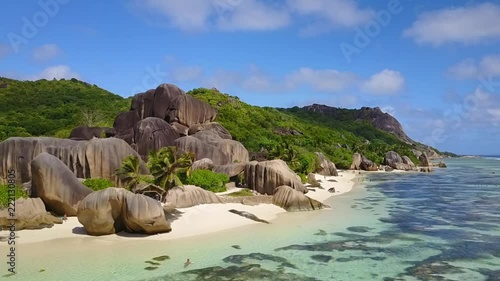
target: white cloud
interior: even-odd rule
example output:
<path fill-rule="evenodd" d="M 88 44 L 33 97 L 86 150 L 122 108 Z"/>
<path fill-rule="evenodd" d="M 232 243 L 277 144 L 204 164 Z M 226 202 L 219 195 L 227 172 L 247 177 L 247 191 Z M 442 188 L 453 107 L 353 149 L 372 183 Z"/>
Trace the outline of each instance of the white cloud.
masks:
<path fill-rule="evenodd" d="M 464 80 L 465 79 L 476 79 L 480 76 L 486 77 L 495 76 L 500 76 L 500 54 L 495 55 L 489 55 L 485 56 L 479 61 L 472 59 L 467 59 L 454 65 L 449 68 L 447 72 L 448 76 L 454 79 Z"/>
<path fill-rule="evenodd" d="M 170 74 L 175 81 L 190 81 L 199 80 L 203 75 L 203 70 L 201 67 L 197 66 L 181 66 L 183 67 L 176 68 L 171 70 Z"/>
<path fill-rule="evenodd" d="M 500 39 L 500 6 L 492 3 L 482 3 L 484 4 L 466 7 L 456 7 L 423 13 L 417 19 L 410 28 L 404 31 L 403 35 L 412 38 L 419 44 L 430 44 L 434 46 L 439 46 L 448 43 L 452 43 L 475 44 L 487 41 Z"/>
<path fill-rule="evenodd" d="M 310 24 L 303 28 L 301 32 L 304 34 L 313 34 L 325 32 L 338 27 L 353 27 L 368 22 L 372 17 L 372 10 L 359 8 L 355 0 L 288 0 L 287 3 L 291 10 L 302 16 L 310 16 L 314 20 Z"/>
<path fill-rule="evenodd" d="M 153 13 L 158 13 L 164 16 L 169 26 L 178 28 L 184 31 L 198 31 L 214 29 L 226 31 L 247 30 L 272 30 L 284 27 L 288 25 L 291 20 L 287 11 L 269 4 L 265 4 L 258 0 L 189 0 L 177 1 L 149 0 L 141 1 L 135 0 L 136 6 Z"/>
<path fill-rule="evenodd" d="M 207 30 L 230 31 L 263 31 L 280 29 L 290 26 L 294 19 L 298 20 L 302 16 L 308 24 L 302 27 L 302 33 L 312 34 L 329 31 L 338 27 L 345 27 L 349 28 L 369 21 L 372 17 L 372 10 L 359 8 L 355 0 L 289 0 L 283 1 L 247 0 L 185 0 L 181 1 L 163 0 L 132 0 L 134 7 L 147 12 L 146 19 L 150 22 L 154 21 L 156 15 L 161 15 L 160 22 L 167 22 L 168 26 L 177 28 L 184 31 L 200 31 Z"/>
<path fill-rule="evenodd" d="M 11 50 L 12 49 L 8 46 L 10 45 L 0 43 L 0 59 L 1 59 L 5 57 L 10 54 Z"/>
<path fill-rule="evenodd" d="M 329 69 L 313 69 L 305 67 L 288 75 L 285 79 L 285 85 L 289 88 L 296 88 L 302 86 L 309 86 L 318 91 L 327 92 L 334 92 L 343 90 L 355 84 L 356 80 L 356 76 L 352 73 L 346 72 L 341 72 L 337 70 Z"/>
<path fill-rule="evenodd" d="M 29 77 L 28 81 L 29 80 L 34 80 L 45 79 L 49 80 L 56 79 L 69 79 L 74 78 L 79 79 L 80 77 L 81 76 L 77 73 L 72 71 L 69 66 L 63 65 L 59 65 L 57 66 L 53 66 L 45 68 L 42 72 L 33 76 Z"/>
<path fill-rule="evenodd" d="M 389 95 L 396 94 L 401 91 L 404 87 L 405 83 L 405 79 L 403 75 L 399 72 L 391 70 L 385 69 L 384 70 L 371 76 L 369 79 L 364 82 L 361 87 L 364 91 L 372 94 L 385 95 Z"/>
<path fill-rule="evenodd" d="M 47 61 L 52 59 L 56 57 L 61 54 L 61 51 L 57 45 L 53 44 L 48 44 L 40 46 L 34 49 L 32 55 L 34 60 L 39 61 Z"/>

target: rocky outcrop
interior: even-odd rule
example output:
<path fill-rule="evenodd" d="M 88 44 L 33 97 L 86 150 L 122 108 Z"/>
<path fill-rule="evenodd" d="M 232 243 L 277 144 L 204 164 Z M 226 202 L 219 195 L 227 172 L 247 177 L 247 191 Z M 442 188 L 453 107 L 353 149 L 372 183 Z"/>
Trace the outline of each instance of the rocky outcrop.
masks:
<path fill-rule="evenodd" d="M 74 216 L 76 215 L 79 202 L 93 191 L 86 187 L 79 181 L 75 175 L 64 163 L 54 156 L 47 153 L 41 153 L 31 162 L 32 180 L 32 189 L 31 196 L 41 198 L 48 210 L 60 215 Z"/>
<path fill-rule="evenodd" d="M 133 141 L 135 144 L 135 149 L 144 160 L 146 160 L 150 150 L 156 151 L 163 147 L 173 146 L 176 139 L 180 137 L 178 133 L 170 124 L 163 120 L 158 118 L 153 117 L 149 117 L 140 121 L 135 125 L 134 130 L 134 137 Z"/>
<path fill-rule="evenodd" d="M 191 169 L 193 170 L 191 171 L 200 170 L 208 170 L 212 171 L 214 168 L 214 164 L 212 160 L 208 158 L 204 158 L 199 160 L 198 160 L 193 163 Z"/>
<path fill-rule="evenodd" d="M 213 121 L 216 116 L 216 111 L 211 106 L 204 102 L 200 101 L 189 95 L 184 94 L 176 97 L 168 109 L 167 115 L 168 116 L 164 119 L 170 123 L 176 122 L 185 126 L 190 127 L 196 124 L 201 124 Z"/>
<path fill-rule="evenodd" d="M 390 152 L 387 152 L 384 158 L 384 164 L 394 169 L 407 171 L 411 170 L 416 167 L 409 157 L 405 156 L 402 157 L 397 153 L 393 151 L 388 151 Z"/>
<path fill-rule="evenodd" d="M 412 169 L 416 167 L 416 166 L 411 159 L 407 156 L 402 156 L 403 164 L 407 165 Z"/>
<path fill-rule="evenodd" d="M 427 157 L 427 153 L 423 152 L 425 153 L 422 153 L 419 157 L 419 159 L 423 167 L 428 167 L 432 166 L 431 163 L 431 162 L 428 156 Z"/>
<path fill-rule="evenodd" d="M 309 211 L 322 209 L 328 207 L 320 202 L 310 198 L 305 195 L 301 192 L 294 189 L 289 186 L 279 186 L 275 191 L 273 197 L 273 203 L 289 212 L 304 211 Z"/>
<path fill-rule="evenodd" d="M 338 173 L 335 164 L 327 159 L 322 153 L 316 152 L 316 154 L 320 163 L 320 169 L 317 171 L 316 172 L 324 176 L 338 176 Z"/>
<path fill-rule="evenodd" d="M 276 188 L 283 185 L 287 185 L 300 192 L 304 193 L 308 192 L 302 183 L 299 176 L 296 175 L 287 165 L 283 160 L 273 160 L 271 161 L 258 162 L 254 161 L 246 164 L 245 171 L 245 181 L 247 184 L 248 188 L 252 189 L 262 194 L 273 195 Z"/>
<path fill-rule="evenodd" d="M 200 187 L 190 185 L 186 185 L 181 187 L 175 187 L 168 191 L 166 198 L 166 202 L 170 203 L 177 208 L 186 208 L 198 205 L 205 204 L 213 204 L 222 203 L 222 199 L 214 193 L 206 190 Z"/>
<path fill-rule="evenodd" d="M 225 174 L 229 176 L 230 178 L 238 175 L 244 171 L 246 166 L 246 163 L 235 163 L 233 164 L 223 165 L 219 166 L 215 166 L 213 169 L 214 172 Z"/>
<path fill-rule="evenodd" d="M 179 138 L 175 141 L 175 145 L 182 151 L 188 151 L 194 153 L 196 160 L 207 158 L 211 159 L 216 166 L 231 164 L 236 162 L 240 163 L 244 163 L 248 162 L 249 156 L 247 149 L 240 143 L 236 141 L 222 138 L 214 132 L 210 131 L 200 131 L 193 135 Z"/>
<path fill-rule="evenodd" d="M 55 224 L 59 224 L 63 223 L 62 219 L 55 217 L 46 211 L 43 201 L 39 198 L 21 198 L 15 201 L 16 210 L 15 225 L 16 230 L 50 228 Z M 0 230 L 8 230 L 10 226 L 12 217 L 9 214 L 8 209 L 0 210 Z"/>
<path fill-rule="evenodd" d="M 90 194 L 79 204 L 77 216 L 79 221 L 84 227 L 88 234 L 93 235 L 105 235 L 117 233 L 124 230 L 128 232 L 134 233 L 153 234 L 167 232 L 171 231 L 170 223 L 166 220 L 164 212 L 160 202 L 146 196 L 138 194 L 134 194 L 122 188 L 108 188 Z"/>
<path fill-rule="evenodd" d="M 5 179 L 8 173 L 8 169 L 14 169 L 19 172 L 16 174 L 18 183 L 24 183 L 31 180 L 31 161 L 41 153 L 46 152 L 58 158 L 79 178 L 103 178 L 111 180 L 118 187 L 125 186 L 119 177 L 115 175 L 115 170 L 121 166 L 123 159 L 129 156 L 139 156 L 125 141 L 116 138 L 100 139 L 94 139 L 87 141 L 77 141 L 65 139 L 39 137 L 19 138 L 15 138 L 10 138 L 0 143 L 0 182 Z M 141 172 L 148 173 L 145 164 L 141 161 Z"/>
<path fill-rule="evenodd" d="M 358 153 L 354 153 L 356 154 L 353 154 L 353 161 L 350 168 L 352 170 L 358 170 L 373 171 L 377 171 L 378 167 L 375 163 L 368 159 L 364 156 Z"/>
<path fill-rule="evenodd" d="M 211 123 L 198 124 L 192 125 L 189 129 L 188 133 L 189 135 L 193 135 L 201 131 L 210 131 L 214 132 L 224 139 L 232 139 L 232 137 L 228 130 L 223 127 L 223 126 L 216 122 L 209 122 Z"/>
<path fill-rule="evenodd" d="M 78 140 L 89 140 L 95 138 L 100 138 L 105 137 L 106 133 L 106 131 L 110 128 L 100 127 L 95 127 L 79 126 L 81 127 L 74 128 L 71 132 L 69 138 L 69 139 Z"/>

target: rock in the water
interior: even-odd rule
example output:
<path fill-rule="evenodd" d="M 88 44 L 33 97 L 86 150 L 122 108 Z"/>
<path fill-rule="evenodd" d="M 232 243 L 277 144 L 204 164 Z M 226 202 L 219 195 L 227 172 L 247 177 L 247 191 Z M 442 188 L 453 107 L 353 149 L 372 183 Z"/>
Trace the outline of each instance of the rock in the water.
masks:
<path fill-rule="evenodd" d="M 142 120 L 137 123 L 134 128 L 134 136 L 135 150 L 141 155 L 142 159 L 146 160 L 148 155 L 151 150 L 156 151 L 161 148 L 169 146 L 173 146 L 176 139 L 180 137 L 176 130 L 169 124 L 165 121 L 161 119 L 153 117 L 149 117 Z"/>
<path fill-rule="evenodd" d="M 146 196 L 138 194 L 134 194 L 122 188 L 108 188 L 90 194 L 80 203 L 77 214 L 79 222 L 84 226 L 88 234 L 93 235 L 104 235 L 117 233 L 124 230 L 133 233 L 154 234 L 167 232 L 171 231 L 170 223 L 166 220 L 163 209 L 160 202 Z"/>
<path fill-rule="evenodd" d="M 245 171 L 245 181 L 247 184 L 248 188 L 252 189 L 262 194 L 273 195 L 276 188 L 283 185 L 287 185 L 300 192 L 305 193 L 307 190 L 302 183 L 299 176 L 296 175 L 287 165 L 283 160 L 274 160 L 261 162 L 254 161 L 246 164 Z"/>
<path fill-rule="evenodd" d="M 431 165 L 431 163 L 429 157 L 428 158 L 427 153 L 423 152 L 425 153 L 423 153 L 419 156 L 419 160 L 421 161 L 423 167 L 430 167 Z"/>
<path fill-rule="evenodd" d="M 89 140 L 95 138 L 100 138 L 105 137 L 105 132 L 110 128 L 100 127 L 95 127 L 79 126 L 81 127 L 74 128 L 71 132 L 69 138 L 69 139 L 78 140 Z"/>
<path fill-rule="evenodd" d="M 435 171 L 431 168 L 433 167 L 421 167 L 420 170 L 420 172 L 423 172 L 430 173 Z"/>
<path fill-rule="evenodd" d="M 387 172 L 391 172 L 394 171 L 394 168 L 393 168 L 389 166 L 385 166 L 384 170 Z"/>
<path fill-rule="evenodd" d="M 257 222 L 261 222 L 264 223 L 269 224 L 269 222 L 265 220 L 259 218 L 253 214 L 250 213 L 245 211 L 241 211 L 233 209 L 232 209 L 228 211 L 235 214 L 236 214 L 249 219 L 253 220 Z"/>
<path fill-rule="evenodd" d="M 309 211 L 322 209 L 329 206 L 327 206 L 316 200 L 312 199 L 308 197 L 302 193 L 288 186 L 281 186 L 276 189 L 273 198 L 273 203 L 289 212 L 302 211 Z"/>
<path fill-rule="evenodd" d="M 77 178 L 73 172 L 61 161 L 56 157 L 44 152 L 39 155 L 31 162 L 32 180 L 32 196 L 41 198 L 48 210 L 52 211 L 57 214 L 62 215 L 72 216 L 76 215 L 79 202 L 92 192 L 92 190 L 83 185 Z"/>
<path fill-rule="evenodd" d="M 335 164 L 327 159 L 322 153 L 316 152 L 316 154 L 319 160 L 320 164 L 320 168 L 317 172 L 321 175 L 326 176 L 338 176 L 338 173 Z"/>
<path fill-rule="evenodd" d="M 328 192 L 333 193 L 337 192 L 336 191 L 335 188 L 331 187 L 333 188 L 328 189 Z"/>
<path fill-rule="evenodd" d="M 48 227 L 51 227 L 55 224 L 59 224 L 63 223 L 62 219 L 53 216 L 45 210 L 45 206 L 43 202 L 40 198 L 29 198 L 27 199 L 21 198 L 15 201 L 16 211 L 16 215 L 15 224 L 16 230 L 29 229 L 40 229 Z M 9 214 L 8 209 L 0 210 L 0 230 L 5 229 L 5 230 L 9 229 L 11 223 L 10 219 L 12 219 Z"/>
<path fill-rule="evenodd" d="M 0 183 L 8 174 L 8 169 L 14 169 L 19 172 L 16 174 L 18 183 L 24 183 L 31 180 L 31 168 L 30 164 L 33 159 L 41 153 L 46 152 L 58 158 L 79 178 L 104 178 L 112 181 L 117 187 L 121 187 L 126 184 L 115 174 L 115 170 L 121 166 L 123 159 L 129 156 L 139 156 L 125 141 L 115 138 L 97 139 L 93 139 L 89 141 L 77 141 L 65 139 L 38 137 L 17 138 L 10 138 L 0 143 Z M 146 165 L 140 160 L 141 173 L 147 173 Z"/>
<path fill-rule="evenodd" d="M 447 168 L 447 165 L 443 162 L 442 161 L 438 163 L 438 167 L 441 168 Z"/>
<path fill-rule="evenodd" d="M 199 170 L 213 170 L 214 166 L 214 164 L 212 160 L 208 158 L 205 158 L 198 160 L 193 163 L 192 168 L 191 166 L 192 171 Z"/>
<path fill-rule="evenodd" d="M 210 191 L 205 190 L 200 187 L 190 185 L 186 185 L 182 187 L 175 187 L 168 191 L 166 198 L 166 202 L 170 203 L 177 208 L 186 208 L 198 205 L 205 204 L 213 204 L 222 203 L 222 199 L 214 193 Z"/>

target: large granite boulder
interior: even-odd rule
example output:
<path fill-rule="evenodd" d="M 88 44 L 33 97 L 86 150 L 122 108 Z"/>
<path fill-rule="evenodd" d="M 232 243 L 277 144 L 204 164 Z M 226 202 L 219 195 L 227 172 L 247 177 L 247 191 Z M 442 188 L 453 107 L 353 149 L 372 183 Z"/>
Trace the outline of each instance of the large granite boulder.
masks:
<path fill-rule="evenodd" d="M 403 164 L 407 165 L 412 169 L 416 167 L 416 166 L 411 159 L 407 156 L 402 156 Z"/>
<path fill-rule="evenodd" d="M 182 95 L 178 95 L 173 101 L 169 108 L 168 107 L 167 115 L 164 119 L 169 123 L 176 122 L 182 125 L 189 127 L 196 124 L 201 124 L 213 121 L 216 116 L 216 110 L 206 103 L 198 100 L 193 97 L 189 95 L 184 94 Z M 158 117 L 162 119 L 162 116 L 154 114 Z"/>
<path fill-rule="evenodd" d="M 146 161 L 148 154 L 151 150 L 156 151 L 163 147 L 173 146 L 176 139 L 180 137 L 178 133 L 170 124 L 163 120 L 159 118 L 153 117 L 149 117 L 142 120 L 137 123 L 134 128 L 134 137 L 135 149 L 141 157 Z"/>
<path fill-rule="evenodd" d="M 423 152 L 419 157 L 419 161 L 420 160 L 423 167 L 428 167 L 432 166 L 431 163 L 431 162 L 427 154 L 428 153 Z"/>
<path fill-rule="evenodd" d="M 56 157 L 44 152 L 39 155 L 31 162 L 32 180 L 32 189 L 31 196 L 36 197 L 40 197 L 43 201 L 48 210 L 60 215 L 76 216 L 79 202 L 92 192 L 92 190 L 83 185 L 77 178 L 73 172 L 61 161 Z"/>
<path fill-rule="evenodd" d="M 24 183 L 31 180 L 31 161 L 40 154 L 44 152 L 48 153 L 58 158 L 79 178 L 103 178 L 111 180 L 117 187 L 121 187 L 126 184 L 115 174 L 115 170 L 121 166 L 123 159 L 129 156 L 140 156 L 124 141 L 117 138 L 95 139 L 87 141 L 78 141 L 65 139 L 38 137 L 21 138 L 20 137 L 10 138 L 0 143 L 0 183 L 8 174 L 8 169 L 14 169 L 19 172 L 16 174 L 18 183 Z M 141 173 L 147 173 L 147 169 L 144 163 L 140 161 Z"/>
<path fill-rule="evenodd" d="M 238 175 L 244 171 L 246 166 L 246 163 L 232 163 L 234 164 L 230 164 L 218 166 L 214 166 L 213 170 L 214 172 L 228 175 L 230 178 Z"/>
<path fill-rule="evenodd" d="M 163 119 L 168 121 L 167 119 L 170 115 L 171 108 L 175 103 L 176 99 L 181 96 L 186 96 L 185 92 L 176 86 L 172 84 L 160 84 L 156 89 L 154 93 L 154 97 L 152 105 L 152 116 Z"/>
<path fill-rule="evenodd" d="M 273 195 L 276 188 L 283 185 L 287 185 L 300 192 L 304 193 L 308 192 L 302 183 L 300 177 L 293 172 L 283 160 L 273 160 L 271 161 L 266 161 L 260 162 L 254 161 L 246 164 L 245 171 L 245 181 L 248 187 L 262 194 Z"/>
<path fill-rule="evenodd" d="M 212 160 L 208 158 L 204 158 L 194 162 L 191 167 L 192 172 L 193 171 L 198 170 L 208 170 L 212 171 L 214 167 L 214 164 Z"/>
<path fill-rule="evenodd" d="M 289 186 L 279 186 L 275 191 L 273 197 L 273 203 L 289 212 L 304 211 L 309 211 L 322 209 L 329 206 L 327 206 L 316 200 L 310 198 L 305 195 L 301 192 L 294 189 Z"/>
<path fill-rule="evenodd" d="M 100 127 L 95 127 L 79 126 L 81 127 L 74 128 L 71 132 L 69 138 L 69 139 L 78 140 L 89 140 L 95 138 L 100 138 L 105 137 L 106 131 L 110 128 Z"/>
<path fill-rule="evenodd" d="M 175 187 L 168 191 L 166 198 L 166 202 L 169 203 L 176 208 L 186 208 L 198 205 L 205 204 L 213 204 L 222 203 L 222 199 L 214 193 L 210 191 L 205 190 L 200 187 L 190 185 L 186 185 L 181 187 Z"/>
<path fill-rule="evenodd" d="M 225 165 L 235 163 L 247 163 L 249 158 L 248 150 L 239 142 L 232 140 L 221 138 L 217 133 L 210 131 L 200 131 L 193 135 L 179 138 L 175 141 L 175 145 L 182 151 L 187 151 L 191 152 L 195 155 L 195 159 L 198 160 L 205 158 L 211 159 L 215 165 Z"/>
<path fill-rule="evenodd" d="M 134 194 L 122 188 L 108 188 L 90 194 L 79 204 L 77 216 L 79 221 L 90 235 L 105 235 L 117 233 L 124 230 L 133 233 L 151 234 L 162 233 L 171 231 L 170 223 L 166 220 L 164 212 L 160 202 L 146 196 L 138 194 Z"/>
<path fill-rule="evenodd" d="M 209 122 L 211 123 L 198 124 L 192 125 L 189 129 L 188 133 L 189 135 L 193 135 L 200 131 L 208 131 L 206 130 L 212 131 L 218 134 L 221 138 L 226 139 L 232 139 L 232 137 L 228 130 L 226 129 L 220 124 L 216 122 Z"/>
<path fill-rule="evenodd" d="M 397 153 L 393 151 L 390 151 L 386 153 L 384 159 L 384 164 L 391 167 L 395 169 L 398 169 L 398 164 L 402 164 L 403 162 L 403 161 L 400 155 Z"/>
<path fill-rule="evenodd" d="M 359 170 L 362 168 L 360 168 L 362 160 L 362 155 L 359 153 L 354 153 L 352 159 L 353 157 L 352 163 L 350 167 L 351 170 Z"/>
<path fill-rule="evenodd" d="M 372 161 L 368 159 L 364 156 L 362 156 L 362 160 L 360 166 L 361 170 L 370 171 L 378 171 L 378 166 Z"/>
<path fill-rule="evenodd" d="M 16 213 L 15 222 L 16 230 L 29 229 L 35 229 L 50 228 L 55 224 L 59 224 L 63 223 L 62 219 L 55 217 L 46 211 L 45 206 L 43 202 L 40 198 L 21 198 L 15 201 L 16 209 Z M 11 218 L 9 214 L 8 209 L 0 210 L 0 230 L 5 229 L 5 230 L 9 229 L 12 217 Z"/>
<path fill-rule="evenodd" d="M 338 176 L 338 173 L 335 164 L 327 159 L 322 153 L 318 152 L 316 152 L 316 154 L 320 163 L 320 169 L 316 172 L 324 176 Z"/>

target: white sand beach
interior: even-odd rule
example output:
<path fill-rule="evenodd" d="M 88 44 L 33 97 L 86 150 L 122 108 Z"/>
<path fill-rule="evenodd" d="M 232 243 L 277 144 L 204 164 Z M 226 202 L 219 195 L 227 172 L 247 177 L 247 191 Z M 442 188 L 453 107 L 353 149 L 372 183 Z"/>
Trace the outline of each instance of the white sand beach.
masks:
<path fill-rule="evenodd" d="M 243 226 L 260 223 L 229 212 L 229 210 L 234 209 L 251 213 L 264 220 L 270 221 L 276 218 L 278 214 L 287 212 L 285 210 L 275 205 L 269 204 L 260 204 L 256 206 L 251 206 L 235 203 L 227 203 L 225 204 L 214 204 L 200 205 L 188 208 L 178 209 L 181 213 L 178 218 L 171 222 L 172 228 L 172 232 L 155 235 L 138 235 L 122 233 L 118 235 L 108 235 L 95 238 L 109 241 L 129 239 L 168 240 L 183 238 L 221 231 Z M 85 230 L 76 217 L 71 217 L 62 224 L 40 230 L 22 230 L 18 232 L 18 243 L 26 244 L 64 238 L 81 237 L 85 234 Z M 314 188 L 315 191 L 309 191 L 306 195 L 313 199 L 323 202 L 332 196 L 337 196 L 350 191 L 354 186 L 356 182 L 356 177 L 360 173 L 353 171 L 341 171 L 338 177 L 325 177 L 320 175 L 316 175 L 316 179 L 320 181 L 323 189 Z M 335 188 L 335 193 L 327 192 L 331 187 Z M 0 232 L 0 236 L 8 235 L 5 230 L 4 233 Z M 0 242 L 0 247 L 5 246 L 4 242 Z"/>

